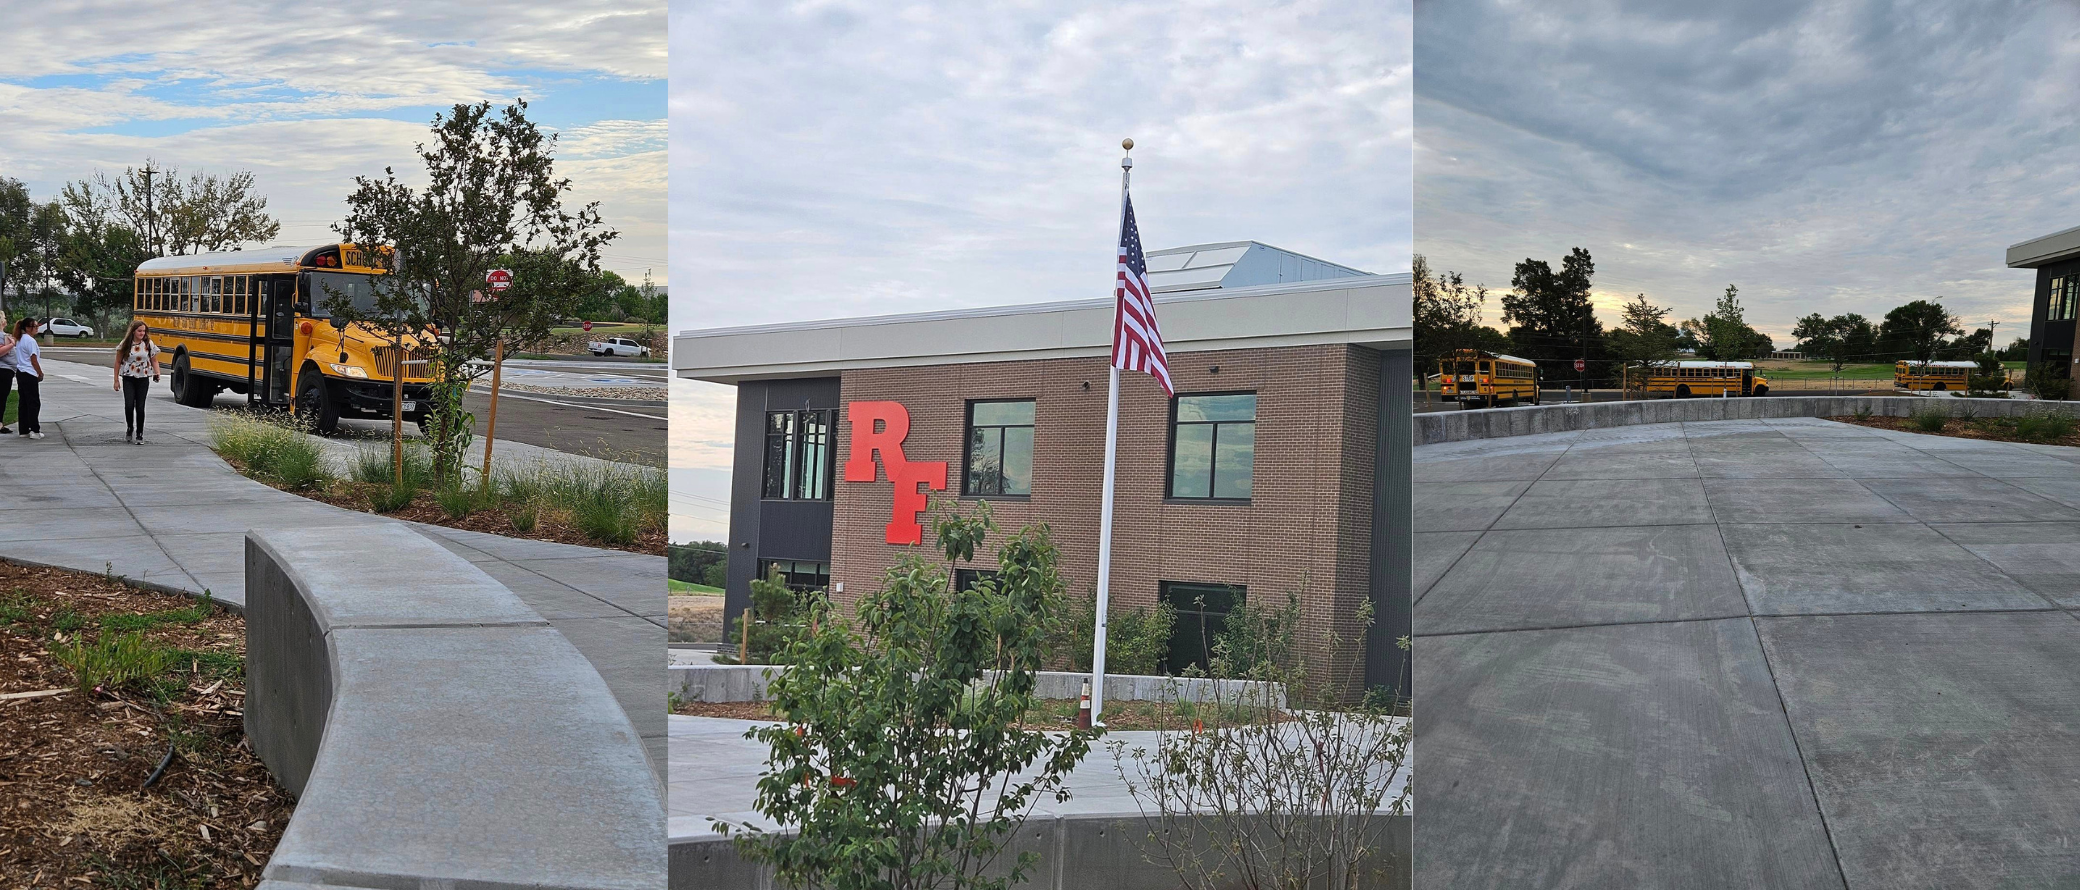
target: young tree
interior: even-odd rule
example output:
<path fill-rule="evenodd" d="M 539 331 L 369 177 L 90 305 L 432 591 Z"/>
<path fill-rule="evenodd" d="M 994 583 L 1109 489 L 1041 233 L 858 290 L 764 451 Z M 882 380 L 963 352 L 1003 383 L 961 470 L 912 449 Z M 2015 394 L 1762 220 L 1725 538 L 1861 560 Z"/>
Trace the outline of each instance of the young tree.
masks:
<path fill-rule="evenodd" d="M 280 232 L 280 224 L 266 212 L 267 199 L 256 191 L 254 174 L 244 170 L 223 176 L 196 172 L 183 181 L 176 167 L 145 173 L 153 164 L 148 158 L 143 169 L 127 168 L 114 179 L 99 171 L 90 179 L 67 184 L 64 191 L 66 203 L 93 205 L 98 215 L 144 236 L 152 256 L 190 254 L 233 249 L 246 244 L 271 242 Z"/>
<path fill-rule="evenodd" d="M 1739 304 L 1737 286 L 1729 284 L 1712 311 L 1701 318 L 1683 321 L 1683 328 L 1697 344 L 1699 355 L 1722 361 L 1742 360 L 1756 357 L 1774 347 L 1768 337 L 1755 330 L 1745 322 L 1743 307 Z"/>
<path fill-rule="evenodd" d="M 343 239 L 375 251 L 394 250 L 394 273 L 378 277 L 373 309 L 358 309 L 342 295 L 328 295 L 324 305 L 338 324 L 361 324 L 394 341 L 416 340 L 432 351 L 429 431 L 439 478 L 459 483 L 461 458 L 470 441 L 473 418 L 463 407 L 463 394 L 488 368 L 480 363 L 500 340 L 538 340 L 575 305 L 599 273 L 599 252 L 617 233 L 603 225 L 596 202 L 568 212 L 563 205 L 572 183 L 554 174 L 555 135 L 544 136 L 526 116 L 525 100 L 495 112 L 490 103 L 460 104 L 432 121 L 433 143 L 417 146 L 429 182 L 422 190 L 406 185 L 386 166 L 383 178 L 357 177 L 346 219 L 334 227 Z M 502 267 L 513 273 L 511 286 L 488 300 L 487 274 Z"/>
<path fill-rule="evenodd" d="M 1595 362 L 1603 359 L 1603 330 L 1590 301 L 1590 289 L 1595 263 L 1587 251 L 1576 246 L 1563 260 L 1557 273 L 1547 262 L 1528 258 L 1516 264 L 1512 280 L 1513 291 L 1502 296 L 1504 322 L 1511 325 L 1509 336 L 1515 353 L 1534 360 L 1565 361 L 1582 358 Z M 1583 379 L 1598 373 L 1592 369 Z"/>
<path fill-rule="evenodd" d="M 1636 365 L 1648 370 L 1674 362 L 1678 355 L 1678 330 L 1665 321 L 1672 309 L 1655 305 L 1642 292 L 1622 307 L 1622 325 L 1607 336 L 1611 355 L 1629 367 Z"/>
<path fill-rule="evenodd" d="M 1963 334 L 1958 319 L 1943 308 L 1938 297 L 1935 301 L 1915 300 L 1889 311 L 1881 324 L 1879 338 L 1887 348 L 1903 354 L 1905 358 L 1924 364 L 1934 359 L 1948 337 Z"/>
<path fill-rule="evenodd" d="M 1442 356 L 1461 349 L 1485 347 L 1482 332 L 1495 333 L 1480 323 L 1487 292 L 1484 285 L 1466 286 L 1459 272 L 1443 272 L 1432 275 L 1425 257 L 1419 254 L 1414 257 L 1413 300 L 1414 377 L 1418 382 L 1426 379 Z"/>
<path fill-rule="evenodd" d="M 1003 889 L 1024 880 L 1038 861 L 1030 850 L 1006 865 L 998 863 L 1013 835 L 1042 795 L 1067 800 L 1065 781 L 1096 735 L 1088 729 L 1055 736 L 1025 727 L 1046 638 L 1064 599 L 1056 552 L 1043 526 L 1026 529 L 997 551 L 997 574 L 957 590 L 948 569 L 970 561 L 992 526 L 986 507 L 978 516 L 943 514 L 934 521 L 936 540 L 947 564 L 906 555 L 859 604 L 855 619 L 819 604 L 813 633 L 802 635 L 779 660 L 791 666 L 772 680 L 767 694 L 785 723 L 753 729 L 745 735 L 770 747 L 765 773 L 758 783 L 758 811 L 797 830 L 790 836 L 725 825 L 748 857 L 771 864 L 786 885 L 850 890 Z"/>

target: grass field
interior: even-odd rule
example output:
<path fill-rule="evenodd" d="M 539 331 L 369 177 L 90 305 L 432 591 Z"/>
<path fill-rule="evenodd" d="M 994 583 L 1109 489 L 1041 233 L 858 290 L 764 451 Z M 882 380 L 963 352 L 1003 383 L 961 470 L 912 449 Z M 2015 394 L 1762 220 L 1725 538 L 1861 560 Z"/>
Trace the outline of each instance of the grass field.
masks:
<path fill-rule="evenodd" d="M 720 588 L 672 579 L 668 583 L 670 593 L 680 595 L 723 595 L 724 591 Z"/>

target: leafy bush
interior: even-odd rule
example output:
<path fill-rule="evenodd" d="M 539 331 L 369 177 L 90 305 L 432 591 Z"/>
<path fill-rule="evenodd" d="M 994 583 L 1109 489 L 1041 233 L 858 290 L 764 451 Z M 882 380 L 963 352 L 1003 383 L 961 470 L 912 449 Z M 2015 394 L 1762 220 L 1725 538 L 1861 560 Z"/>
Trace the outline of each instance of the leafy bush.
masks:
<path fill-rule="evenodd" d="M 1124 609 L 1112 603 L 1107 636 L 1107 674 L 1160 674 L 1176 620 L 1176 610 L 1170 603 L 1160 603 L 1152 610 L 1139 607 Z M 1046 661 L 1053 669 L 1085 672 L 1092 670 L 1096 617 L 1095 592 L 1070 600 L 1064 616 L 1045 643 Z"/>
<path fill-rule="evenodd" d="M 1942 409 L 1932 408 L 1922 408 L 1914 411 L 1909 417 L 1909 424 L 1920 431 L 1932 433 L 1939 432 L 1945 428 L 1949 419 L 1948 413 Z"/>
<path fill-rule="evenodd" d="M 854 619 L 817 604 L 818 630 L 794 642 L 782 656 L 793 667 L 773 679 L 767 693 L 783 722 L 758 726 L 745 735 L 769 748 L 755 806 L 768 820 L 794 828 L 788 834 L 724 825 L 746 858 L 773 866 L 780 884 L 847 890 L 1003 888 L 1029 879 L 1040 857 L 1031 849 L 1005 855 L 1027 814 L 1042 797 L 1065 799 L 1067 775 L 1088 751 L 1093 730 L 1054 734 L 1022 727 L 1032 708 L 1045 631 L 1058 616 L 1049 609 L 1061 601 L 1060 580 L 1044 527 L 1029 528 L 999 551 L 997 577 L 955 590 L 948 569 L 971 554 L 990 527 L 988 519 L 951 515 L 934 522 L 944 564 L 909 555 L 884 575 L 880 588 L 862 597 Z"/>
<path fill-rule="evenodd" d="M 751 585 L 751 623 L 748 638 L 745 634 L 744 615 L 726 616 L 725 651 L 716 655 L 715 660 L 721 663 L 738 663 L 738 652 L 745 652 L 747 664 L 772 664 L 797 642 L 809 634 L 813 615 L 824 596 L 821 591 L 799 592 L 787 586 L 777 567 L 767 578 L 753 578 Z"/>

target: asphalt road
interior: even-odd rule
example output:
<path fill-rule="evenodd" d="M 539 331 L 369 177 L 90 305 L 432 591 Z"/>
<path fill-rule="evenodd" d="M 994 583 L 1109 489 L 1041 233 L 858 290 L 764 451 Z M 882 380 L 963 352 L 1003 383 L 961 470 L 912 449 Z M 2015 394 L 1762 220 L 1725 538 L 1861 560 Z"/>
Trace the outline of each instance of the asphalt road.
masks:
<path fill-rule="evenodd" d="M 595 398 L 539 392 L 501 391 L 496 434 L 500 441 L 516 441 L 566 452 L 661 467 L 666 465 L 667 435 L 665 388 L 669 372 L 662 363 L 605 358 L 586 358 L 579 360 L 508 360 L 504 380 L 540 387 L 578 387 L 627 385 L 599 380 L 627 380 L 639 386 L 657 385 L 656 401 Z M 60 345 L 45 348 L 51 358 L 105 366 L 112 362 L 112 350 L 106 347 L 69 347 Z M 480 435 L 489 416 L 488 377 L 464 402 L 477 419 Z M 381 436 L 389 433 L 389 421 L 346 419 L 342 425 L 360 435 Z M 228 393 L 218 396 L 217 405 L 227 407 L 242 403 L 242 397 Z M 154 398 L 172 398 L 164 383 L 154 390 Z M 416 429 L 407 425 L 407 435 L 416 435 Z"/>

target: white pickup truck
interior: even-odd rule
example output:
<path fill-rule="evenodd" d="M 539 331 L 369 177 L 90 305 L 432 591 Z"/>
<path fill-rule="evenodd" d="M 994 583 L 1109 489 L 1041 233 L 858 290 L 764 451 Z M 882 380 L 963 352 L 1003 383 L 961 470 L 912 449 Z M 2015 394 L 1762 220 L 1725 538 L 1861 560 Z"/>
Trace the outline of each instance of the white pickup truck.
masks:
<path fill-rule="evenodd" d="M 651 353 L 650 349 L 629 338 L 610 338 L 600 341 L 591 341 L 588 345 L 588 350 L 595 356 L 625 356 L 648 357 Z"/>

